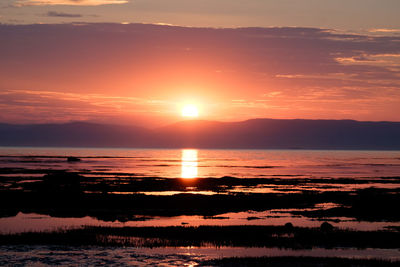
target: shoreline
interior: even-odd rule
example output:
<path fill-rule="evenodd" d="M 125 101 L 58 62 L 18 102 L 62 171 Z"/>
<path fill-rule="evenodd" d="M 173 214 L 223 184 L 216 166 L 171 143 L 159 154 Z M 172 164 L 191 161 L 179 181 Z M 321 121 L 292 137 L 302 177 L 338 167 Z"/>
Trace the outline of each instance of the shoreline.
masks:
<path fill-rule="evenodd" d="M 282 226 L 242 226 L 200 226 L 196 227 L 190 226 L 150 227 L 99 227 L 89 226 L 73 229 L 60 229 L 55 231 L 41 232 L 28 232 L 13 234 L 0 234 L 0 245 L 71 245 L 78 246 L 87 245 L 119 247 L 205 247 L 225 247 L 274 247 L 296 249 L 331 248 L 351 248 L 364 249 L 368 248 L 391 249 L 396 249 L 400 247 L 400 231 L 396 229 L 381 231 L 358 231 L 347 229 L 338 229 L 326 222 L 317 228 L 295 227 L 289 223 Z"/>

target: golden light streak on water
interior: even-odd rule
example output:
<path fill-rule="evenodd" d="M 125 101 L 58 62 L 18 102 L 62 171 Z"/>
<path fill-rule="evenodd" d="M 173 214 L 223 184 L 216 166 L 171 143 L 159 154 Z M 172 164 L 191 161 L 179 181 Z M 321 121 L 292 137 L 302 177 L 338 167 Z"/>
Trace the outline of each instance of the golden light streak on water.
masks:
<path fill-rule="evenodd" d="M 184 149 L 182 150 L 181 163 L 181 178 L 189 178 L 187 179 L 193 178 L 197 178 L 198 174 L 198 151 L 195 149 Z"/>

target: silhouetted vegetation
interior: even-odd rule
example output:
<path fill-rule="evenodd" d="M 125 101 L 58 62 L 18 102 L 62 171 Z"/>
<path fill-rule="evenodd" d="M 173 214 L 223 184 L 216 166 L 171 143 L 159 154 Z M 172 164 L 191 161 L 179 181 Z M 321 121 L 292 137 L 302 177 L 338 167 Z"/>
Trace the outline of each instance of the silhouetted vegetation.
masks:
<path fill-rule="evenodd" d="M 400 248 L 400 232 L 394 231 L 356 231 L 331 228 L 327 231 L 323 225 L 319 228 L 307 228 L 280 226 L 208 226 L 190 227 L 184 226 L 176 227 L 87 227 L 80 229 L 61 230 L 53 232 L 32 232 L 16 234 L 6 234 L 0 235 L 0 244 L 6 245 L 13 244 L 48 244 L 71 245 L 96 245 L 150 247 L 181 246 L 219 246 L 274 247 L 298 249 L 310 249 L 316 247 L 330 248 L 341 247 L 374 248 Z"/>

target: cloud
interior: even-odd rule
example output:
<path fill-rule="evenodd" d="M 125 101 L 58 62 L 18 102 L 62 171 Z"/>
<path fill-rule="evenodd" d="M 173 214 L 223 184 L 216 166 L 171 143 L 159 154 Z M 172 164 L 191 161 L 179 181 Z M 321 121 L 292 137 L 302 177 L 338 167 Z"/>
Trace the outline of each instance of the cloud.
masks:
<path fill-rule="evenodd" d="M 219 103 L 224 112 L 206 108 L 205 112 L 215 114 L 215 119 L 227 118 L 231 114 L 243 114 L 243 117 L 231 118 L 237 120 L 252 117 L 347 118 L 373 120 L 400 120 L 400 37 L 391 35 L 346 34 L 324 29 L 306 28 L 247 28 L 225 29 L 180 27 L 142 24 L 127 24 L 87 23 L 80 24 L 0 25 L 0 36 L 8 42 L 0 42 L 0 90 L 11 89 L 40 90 L 42 96 L 24 91 L 12 103 L 20 105 L 22 99 L 31 101 L 50 100 L 42 103 L 51 113 L 50 103 L 60 103 L 54 108 L 63 107 L 67 110 L 74 110 L 74 114 L 95 114 L 108 109 L 111 114 L 121 114 L 139 111 L 143 113 L 162 112 L 176 112 L 173 105 L 156 105 L 150 109 L 150 102 L 136 100 L 129 97 L 148 99 L 156 96 L 158 100 L 171 101 L 190 97 L 208 104 Z M 24 102 L 26 118 L 34 117 Z M 67 99 L 73 99 L 74 103 L 82 103 L 82 110 L 75 106 Z M 58 91 L 60 95 L 55 96 L 44 91 Z M 4 115 L 14 113 L 0 109 Z M 79 96 L 66 93 L 83 92 Z M 110 94 L 122 96 L 113 99 Z"/>
<path fill-rule="evenodd" d="M 353 57 L 336 58 L 337 61 L 342 64 L 347 65 L 360 65 L 367 66 L 365 65 L 376 66 L 380 66 L 389 68 L 392 67 L 400 67 L 400 54 L 376 54 L 372 55 L 364 55 Z"/>
<path fill-rule="evenodd" d="M 108 122 L 113 121 L 119 123 L 128 121 L 132 122 L 132 118 L 135 118 L 135 124 L 142 124 L 146 125 L 146 123 L 141 121 L 144 118 L 136 118 L 139 114 L 147 116 L 152 114 L 156 115 L 160 113 L 156 111 L 166 105 L 171 105 L 171 103 L 165 101 L 146 99 L 131 97 L 113 96 L 100 94 L 68 93 L 49 91 L 21 90 L 0 90 L 0 112 L 5 115 L 3 121 L 9 122 L 40 123 L 46 122 L 89 121 Z"/>
<path fill-rule="evenodd" d="M 82 17 L 82 15 L 80 14 L 75 14 L 60 12 L 54 11 L 50 11 L 46 13 L 45 16 L 52 17 L 58 17 L 75 18 Z"/>
<path fill-rule="evenodd" d="M 377 29 L 370 29 L 369 32 L 376 33 L 400 33 L 400 29 L 392 29 L 384 28 L 381 28 Z"/>
<path fill-rule="evenodd" d="M 15 5 L 19 7 L 26 6 L 48 5 L 65 5 L 84 6 L 96 6 L 100 5 L 117 4 L 124 4 L 129 2 L 129 0 L 16 0 Z"/>

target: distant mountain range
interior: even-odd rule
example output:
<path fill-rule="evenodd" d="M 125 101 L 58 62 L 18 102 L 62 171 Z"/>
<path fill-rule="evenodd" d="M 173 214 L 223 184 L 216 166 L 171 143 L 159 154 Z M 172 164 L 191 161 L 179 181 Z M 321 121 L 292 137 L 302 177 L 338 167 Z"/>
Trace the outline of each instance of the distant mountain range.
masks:
<path fill-rule="evenodd" d="M 46 124 L 24 125 L 0 124 L 0 146 L 56 146 L 79 147 L 115 147 L 138 148 L 224 148 L 247 149 L 374 149 L 393 150 L 400 149 L 400 122 L 364 122 L 349 120 L 299 120 L 253 119 L 239 122 L 222 122 L 197 120 L 180 122 L 164 127 L 152 130 L 134 126 L 125 126 L 98 124 L 83 122 L 75 122 L 63 124 Z"/>

